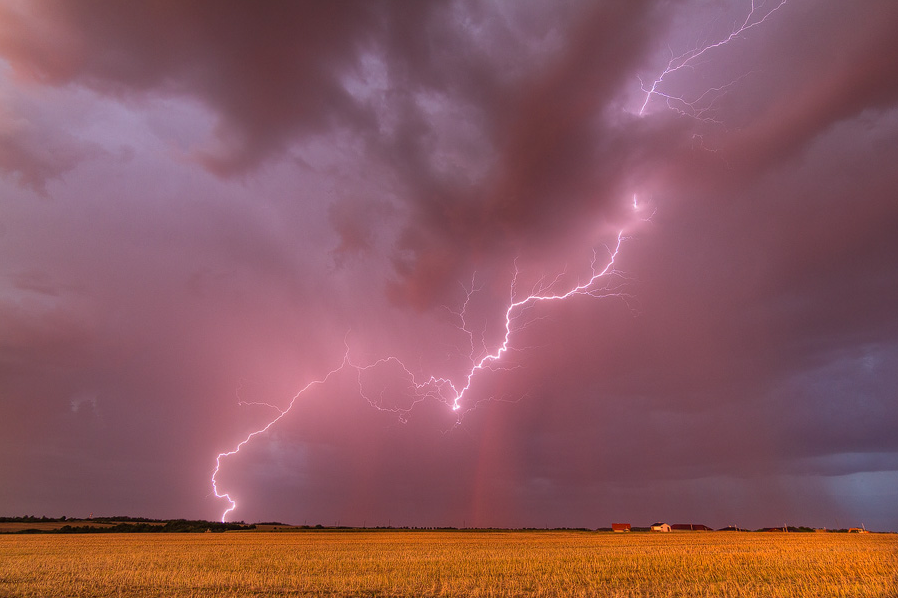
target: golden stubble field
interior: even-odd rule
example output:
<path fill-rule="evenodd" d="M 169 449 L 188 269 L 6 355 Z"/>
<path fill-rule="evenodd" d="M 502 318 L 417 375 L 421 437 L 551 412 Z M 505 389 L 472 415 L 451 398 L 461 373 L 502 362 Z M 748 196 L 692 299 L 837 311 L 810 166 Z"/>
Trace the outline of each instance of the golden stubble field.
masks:
<path fill-rule="evenodd" d="M 241 532 L 217 534 L 134 534 L 0 535 L 0 596 L 137 596 L 142 597 L 233 596 L 461 596 L 764 597 L 898 597 L 898 534 L 795 534 L 719 532 L 647 533 L 416 531 L 304 531 L 300 532 Z"/>

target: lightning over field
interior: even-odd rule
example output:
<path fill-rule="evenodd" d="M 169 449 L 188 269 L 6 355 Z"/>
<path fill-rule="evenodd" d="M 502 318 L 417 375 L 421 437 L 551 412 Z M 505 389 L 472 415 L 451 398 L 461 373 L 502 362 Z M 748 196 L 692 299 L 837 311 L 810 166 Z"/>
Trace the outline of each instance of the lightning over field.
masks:
<path fill-rule="evenodd" d="M 898 339 L 896 267 L 898 84 L 897 3 L 824 0 L 469 2 L 232 2 L 144 3 L 0 0 L 0 504 L 7 515 L 79 516 L 92 513 L 361 526 L 595 527 L 667 519 L 748 528 L 783 524 L 898 529 L 896 518 Z"/>
<path fill-rule="evenodd" d="M 322 380 L 311 383 L 295 394 L 287 407 L 261 428 L 252 432 L 233 449 L 217 456 L 211 479 L 213 492 L 216 497 L 227 500 L 228 506 L 221 517 L 222 523 L 238 505 L 229 494 L 220 492 L 216 479 L 222 465 L 222 459 L 235 454 L 256 436 L 264 433 L 289 413 L 295 403 L 310 387 L 324 383 L 337 372 L 348 367 L 361 372 L 389 363 L 396 363 L 408 380 L 409 389 L 414 397 L 410 407 L 400 412 L 400 417 L 422 400 L 432 398 L 447 405 L 454 411 L 460 411 L 459 420 L 469 407 L 464 405 L 465 395 L 470 391 L 475 378 L 481 371 L 499 367 L 503 354 L 510 351 L 513 333 L 528 310 L 541 302 L 562 301 L 577 296 L 600 298 L 623 296 L 617 287 L 608 287 L 607 278 L 616 274 L 613 267 L 624 237 L 624 230 L 620 230 L 604 267 L 598 267 L 594 256 L 591 265 L 591 272 L 585 281 L 560 289 L 561 273 L 549 282 L 541 279 L 530 293 L 519 298 L 516 286 L 517 272 L 512 281 L 509 302 L 505 310 L 503 336 L 500 343 L 493 343 L 494 349 L 486 349 L 485 343 L 480 355 L 475 355 L 474 332 L 468 328 L 464 310 L 454 313 L 460 321 L 460 327 L 471 339 L 470 367 L 459 380 L 433 375 L 419 381 L 413 372 L 396 357 L 382 358 L 371 364 L 359 365 L 351 361 L 348 347 L 340 367 L 330 371 Z M 785 0 L 766 10 L 763 3 L 759 6 L 752 0 L 749 14 L 725 38 L 699 46 L 672 58 L 647 90 L 644 84 L 645 100 L 639 110 L 639 115 L 643 116 L 653 96 L 665 98 L 668 108 L 679 113 L 702 119 L 713 103 L 714 98 L 699 106 L 707 97 L 723 93 L 723 87 L 709 89 L 701 93 L 692 101 L 660 91 L 665 78 L 682 69 L 691 68 L 707 53 L 745 34 L 752 28 L 760 25 L 786 4 Z M 637 194 L 633 194 L 632 207 L 636 213 L 640 208 Z M 466 294 L 465 308 L 474 290 L 473 284 Z M 366 392 L 360 379 L 358 392 L 364 397 Z M 369 399 L 368 403 L 374 408 L 382 409 L 378 403 Z M 735 80 L 725 86 L 735 85 Z"/>

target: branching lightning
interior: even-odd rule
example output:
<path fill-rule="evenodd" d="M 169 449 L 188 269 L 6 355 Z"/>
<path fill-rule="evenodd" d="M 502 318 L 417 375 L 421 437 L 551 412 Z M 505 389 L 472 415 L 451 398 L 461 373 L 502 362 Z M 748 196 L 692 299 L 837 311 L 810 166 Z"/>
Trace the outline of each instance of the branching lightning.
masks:
<path fill-rule="evenodd" d="M 514 335 L 533 321 L 527 313 L 542 302 L 562 302 L 576 296 L 596 298 L 628 297 L 615 282 L 621 275 L 614 267 L 625 237 L 625 230 L 620 230 L 613 245 L 607 248 L 607 258 L 602 261 L 594 250 L 588 276 L 582 281 L 564 286 L 565 272 L 561 272 L 551 280 L 541 279 L 526 296 L 519 293 L 517 264 L 511 283 L 504 315 L 504 330 L 500 339 L 490 350 L 482 332 L 479 337 L 469 323 L 467 313 L 470 301 L 479 289 L 473 276 L 469 286 L 464 286 L 465 298 L 459 310 L 449 312 L 457 321 L 457 328 L 467 336 L 470 345 L 469 366 L 463 375 L 455 378 L 433 375 L 420 379 L 399 357 L 389 356 L 363 365 L 351 360 L 348 343 L 340 363 L 319 380 L 312 381 L 296 393 L 285 408 L 265 403 L 240 403 L 265 406 L 278 412 L 266 425 L 250 433 L 232 449 L 217 455 L 211 478 L 212 492 L 216 498 L 226 500 L 228 505 L 221 517 L 222 522 L 237 508 L 237 503 L 228 492 L 220 491 L 217 478 L 225 458 L 235 455 L 254 438 L 267 432 L 290 412 L 299 399 L 312 388 L 323 385 L 343 371 L 353 370 L 357 373 L 359 393 L 373 408 L 394 413 L 402 421 L 417 404 L 428 399 L 439 401 L 457 414 L 458 423 L 464 414 L 478 405 L 468 397 L 480 372 L 515 368 L 502 360 L 509 351 L 522 348 L 513 346 Z M 715 122 L 712 112 L 715 101 L 740 81 L 740 77 L 725 85 L 709 88 L 692 100 L 663 90 L 665 81 L 681 70 L 695 68 L 702 57 L 716 49 L 726 45 L 769 19 L 786 4 L 788 0 L 775 0 L 771 9 L 764 1 L 752 0 L 750 11 L 741 23 L 736 23 L 727 36 L 712 43 L 702 44 L 669 59 L 667 65 L 648 87 L 640 78 L 641 89 L 645 96 L 638 113 L 644 116 L 653 97 L 664 98 L 667 108 L 700 120 Z M 410 405 L 402 407 L 386 407 L 382 399 L 369 396 L 365 393 L 364 373 L 388 366 L 398 367 L 400 377 L 406 380 L 412 400 Z M 651 216 L 640 215 L 644 208 L 633 193 L 632 207 L 639 220 L 649 220 Z"/>
<path fill-rule="evenodd" d="M 694 99 L 688 100 L 683 96 L 665 92 L 661 88 L 666 78 L 682 70 L 695 68 L 697 62 L 709 52 L 726 45 L 741 37 L 751 29 L 761 25 L 786 4 L 789 0 L 777 0 L 772 8 L 766 9 L 767 2 L 752 0 L 750 10 L 741 24 L 736 23 L 726 37 L 715 42 L 697 46 L 676 56 L 671 56 L 667 65 L 648 88 L 640 78 L 642 90 L 645 94 L 645 98 L 638 112 L 639 115 L 644 115 L 651 100 L 655 95 L 665 99 L 667 107 L 677 112 L 691 116 L 700 120 L 714 121 L 710 113 L 716 100 L 743 77 L 741 77 L 724 85 L 707 89 Z"/>
<path fill-rule="evenodd" d="M 364 365 L 352 362 L 348 345 L 341 363 L 320 379 L 309 383 L 293 396 L 286 408 L 282 409 L 267 403 L 241 403 L 267 406 L 277 410 L 278 414 L 264 426 L 250 433 L 232 449 L 217 455 L 211 479 L 212 491 L 215 497 L 228 501 L 228 506 L 221 516 L 222 523 L 238 505 L 230 494 L 219 490 L 217 477 L 222 465 L 222 460 L 237 453 L 255 437 L 265 433 L 289 413 L 299 398 L 312 388 L 324 384 L 341 371 L 352 369 L 358 373 L 359 394 L 375 409 L 395 412 L 404 422 L 404 416 L 420 402 L 429 398 L 445 403 L 461 419 L 465 397 L 480 371 L 502 369 L 501 359 L 511 349 L 512 335 L 527 325 L 525 316 L 529 309 L 540 302 L 563 301 L 575 296 L 585 296 L 597 298 L 626 296 L 611 281 L 618 273 L 613 266 L 625 237 L 622 229 L 617 235 L 613 247 L 608 247 L 608 257 L 600 267 L 597 252 L 593 252 L 589 274 L 585 281 L 560 289 L 563 272 L 549 282 L 539 281 L 528 295 L 518 299 L 517 280 L 519 272 L 516 268 L 510 288 L 510 301 L 505 311 L 504 336 L 494 350 L 481 356 L 475 356 L 474 334 L 466 319 L 467 306 L 477 289 L 472 279 L 472 285 L 465 289 L 466 297 L 460 311 L 452 312 L 459 320 L 458 328 L 468 336 L 471 342 L 470 368 L 458 382 L 448 377 L 431 376 L 421 380 L 396 356 L 385 357 Z M 361 377 L 364 372 L 387 365 L 395 364 L 407 379 L 414 398 L 410 406 L 402 408 L 386 408 L 381 401 L 375 400 L 365 394 Z M 633 210 L 638 210 L 639 206 L 634 195 Z M 481 346 L 486 344 L 481 337 Z"/>
<path fill-rule="evenodd" d="M 347 365 L 347 356 L 344 356 L 343 364 L 327 373 L 326 377 L 311 382 L 294 395 L 287 407 L 282 410 L 268 403 L 264 404 L 279 411 L 278 415 L 263 427 L 249 434 L 238 444 L 232 450 L 218 454 L 216 458 L 216 464 L 211 479 L 213 493 L 217 498 L 228 500 L 229 506 L 222 514 L 221 521 L 225 522 L 227 515 L 236 508 L 237 504 L 228 493 L 219 492 L 216 479 L 220 469 L 222 459 L 237 453 L 255 437 L 266 432 L 275 424 L 289 413 L 297 399 L 312 387 L 322 385 Z"/>

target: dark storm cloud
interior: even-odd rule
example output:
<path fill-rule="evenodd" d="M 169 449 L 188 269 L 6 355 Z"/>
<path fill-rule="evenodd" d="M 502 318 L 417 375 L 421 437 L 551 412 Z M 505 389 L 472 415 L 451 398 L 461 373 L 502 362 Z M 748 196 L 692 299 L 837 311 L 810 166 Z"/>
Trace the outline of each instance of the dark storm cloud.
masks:
<path fill-rule="evenodd" d="M 663 93 L 690 98 L 717 87 L 712 123 L 674 112 L 657 95 L 641 116 L 640 80 L 651 82 L 674 54 L 741 21 L 752 3 L 367 3 L 75 2 L 0 3 L 0 94 L 9 99 L 0 122 L 0 380 L 2 447 L 0 501 L 20 510 L 105 509 L 142 515 L 215 517 L 222 504 L 207 496 L 213 457 L 268 421 L 298 390 L 339 364 L 347 348 L 358 364 L 398 354 L 416 374 L 461 377 L 471 345 L 495 348 L 514 270 L 519 294 L 562 269 L 578 280 L 622 228 L 626 234 L 613 284 L 627 297 L 538 305 L 514 332 L 506 370 L 483 372 L 474 381 L 460 426 L 444 403 L 423 401 L 401 422 L 392 409 L 412 404 L 401 368 L 341 373 L 301 398 L 294 411 L 240 456 L 227 459 L 219 481 L 242 501 L 237 517 L 314 523 L 438 525 L 605 525 L 614 517 L 643 522 L 665 517 L 715 524 L 765 525 L 808 515 L 793 523 L 824 525 L 874 512 L 881 525 L 895 527 L 889 492 L 848 492 L 854 483 L 882 487 L 896 476 L 894 436 L 898 285 L 896 98 L 896 4 L 788 1 L 773 17 L 664 82 Z M 472 334 L 456 329 L 463 304 Z M 36 190 L 51 201 L 28 201 Z M 634 193 L 645 211 L 633 214 Z"/>
<path fill-rule="evenodd" d="M 386 11 L 400 10 L 400 6 L 362 4 L 273 2 L 264 11 L 244 2 L 154 2 L 129 5 L 116 2 L 49 2 L 4 7 L 2 17 L 6 24 L 0 37 L 0 49 L 12 64 L 18 77 L 44 84 L 61 85 L 78 82 L 104 93 L 131 95 L 142 92 L 193 94 L 217 112 L 216 144 L 198 151 L 199 160 L 213 171 L 224 175 L 243 172 L 257 166 L 274 152 L 282 151 L 296 135 L 328 129 L 338 116 L 340 124 L 357 124 L 367 118 L 339 83 L 340 73 L 351 67 Z"/>
<path fill-rule="evenodd" d="M 898 81 L 884 74 L 898 70 L 893 31 L 898 21 L 898 6 L 890 2 L 874 1 L 859 7 L 829 4 L 829 10 L 812 11 L 800 6 L 790 17 L 794 26 L 774 39 L 759 55 L 777 88 L 771 90 L 776 96 L 760 97 L 765 101 L 738 134 L 728 155 L 735 165 L 761 163 L 768 167 L 790 158 L 806 144 L 835 123 L 867 111 L 891 108 L 898 97 Z M 783 55 L 793 55 L 792 61 L 776 60 Z"/>
<path fill-rule="evenodd" d="M 509 87 L 486 85 L 461 101 L 472 103 L 484 119 L 485 141 L 495 153 L 487 175 L 472 186 L 426 173 L 434 171 L 418 145 L 429 131 L 423 121 L 404 132 L 396 159 L 412 171 L 413 221 L 401 239 L 401 248 L 413 251 L 414 259 L 396 264 L 403 277 L 394 288 L 394 296 L 419 306 L 432 304 L 450 284 L 488 259 L 536 254 L 547 249 L 560 232 L 580 238 L 589 222 L 610 217 L 609 205 L 619 202 L 625 175 L 622 169 L 632 151 L 625 136 L 600 117 L 627 78 L 642 60 L 650 34 L 656 30 L 659 11 L 647 2 L 591 6 L 564 25 L 567 29 L 563 45 L 539 66 Z"/>
<path fill-rule="evenodd" d="M 499 41 L 479 38 L 468 30 L 498 16 L 481 7 L 451 7 L 438 3 L 401 3 L 350 5 L 278 3 L 259 11 L 242 3 L 153 3 L 132 8 L 115 2 L 95 4 L 44 2 L 4 10 L 8 26 L 0 40 L 0 47 L 20 78 L 55 85 L 78 83 L 108 94 L 190 94 L 212 108 L 218 115 L 214 143 L 196 150 L 199 161 L 218 174 L 242 173 L 287 148 L 296 137 L 348 126 L 367 134 L 375 148 L 384 146 L 410 197 L 413 215 L 401 246 L 415 255 L 411 264 L 401 264 L 403 293 L 429 304 L 470 265 L 473 255 L 525 250 L 521 237 L 538 246 L 584 219 L 582 214 L 600 214 L 619 190 L 621 167 L 629 153 L 624 136 L 596 119 L 641 60 L 662 13 L 648 1 L 548 10 L 543 7 L 523 7 L 523 16 L 491 26 Z M 441 144 L 435 125 L 415 101 L 414 94 L 435 91 L 449 95 L 444 100 L 466 105 L 483 128 L 480 152 L 498 156 L 486 179 L 473 186 L 437 173 L 427 145 Z M 380 55 L 388 66 L 389 96 L 384 101 L 403 118 L 395 135 L 377 135 L 373 107 L 347 93 L 342 79 L 348 76 L 368 77 L 361 60 L 366 52 Z M 502 83 L 483 65 L 512 59 L 503 45 L 525 53 L 532 37 L 564 36 L 539 68 Z M 353 247 L 358 241 L 347 237 L 343 245 Z"/>

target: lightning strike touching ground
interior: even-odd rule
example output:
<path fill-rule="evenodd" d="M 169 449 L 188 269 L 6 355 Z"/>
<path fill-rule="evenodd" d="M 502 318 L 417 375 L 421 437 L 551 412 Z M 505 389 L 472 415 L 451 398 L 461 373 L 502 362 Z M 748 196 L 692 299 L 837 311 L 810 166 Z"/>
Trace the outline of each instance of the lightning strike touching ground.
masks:
<path fill-rule="evenodd" d="M 237 508 L 237 502 L 227 493 L 219 490 L 217 478 L 224 458 L 237 454 L 252 439 L 266 432 L 289 413 L 299 398 L 313 387 L 323 385 L 344 369 L 354 369 L 358 373 L 359 393 L 375 409 L 394 412 L 404 423 L 406 414 L 422 401 L 430 398 L 442 402 L 458 414 L 457 423 L 468 409 L 462 410 L 463 400 L 471 388 L 478 373 L 484 370 L 495 370 L 503 356 L 511 349 L 513 333 L 525 327 L 527 322 L 521 320 L 529 309 L 541 302 L 562 301 L 575 296 L 586 296 L 594 298 L 627 297 L 608 281 L 619 273 L 613 268 L 625 237 L 623 229 L 617 234 L 613 247 L 608 248 L 608 257 L 603 266 L 599 266 L 598 255 L 594 250 L 590 266 L 590 274 L 586 280 L 559 290 L 562 272 L 550 282 L 538 282 L 527 296 L 517 299 L 517 268 L 511 284 L 509 302 L 504 315 L 504 334 L 496 349 L 481 356 L 475 356 L 474 336 L 465 318 L 468 303 L 477 289 L 474 285 L 466 289 L 466 297 L 460 311 L 454 313 L 460 320 L 459 328 L 471 338 L 470 368 L 458 383 L 447 377 L 430 376 L 420 382 L 415 375 L 399 358 L 392 356 L 379 359 L 367 365 L 355 364 L 350 358 L 348 345 L 341 363 L 322 378 L 309 383 L 293 396 L 286 408 L 282 409 L 267 403 L 249 403 L 241 401 L 244 405 L 254 404 L 274 408 L 279 413 L 264 426 L 250 433 L 232 449 L 218 454 L 211 478 L 212 491 L 215 497 L 228 501 L 228 506 L 221 516 L 221 521 L 225 522 L 229 514 Z M 396 364 L 407 379 L 414 398 L 410 406 L 403 408 L 385 408 L 381 402 L 368 397 L 364 391 L 362 373 L 389 364 Z M 634 194 L 634 210 L 640 209 Z"/>
<path fill-rule="evenodd" d="M 228 494 L 219 492 L 216 479 L 221 467 L 221 460 L 236 453 L 255 437 L 266 432 L 289 412 L 298 398 L 312 387 L 324 384 L 333 376 L 345 367 L 348 362 L 348 357 L 344 355 L 344 359 L 341 365 L 333 369 L 323 378 L 309 383 L 294 395 L 287 407 L 282 410 L 272 405 L 264 404 L 278 410 L 279 414 L 262 428 L 250 433 L 238 444 L 232 450 L 217 454 L 216 463 L 211 479 L 213 493 L 217 498 L 227 500 L 229 505 L 222 515 L 220 521 L 225 522 L 227 515 L 236 508 L 237 504 Z"/>

